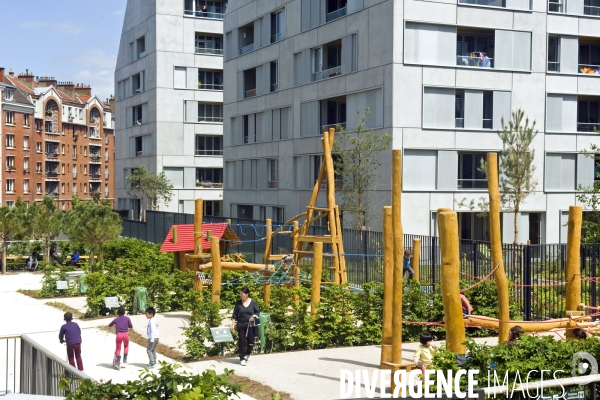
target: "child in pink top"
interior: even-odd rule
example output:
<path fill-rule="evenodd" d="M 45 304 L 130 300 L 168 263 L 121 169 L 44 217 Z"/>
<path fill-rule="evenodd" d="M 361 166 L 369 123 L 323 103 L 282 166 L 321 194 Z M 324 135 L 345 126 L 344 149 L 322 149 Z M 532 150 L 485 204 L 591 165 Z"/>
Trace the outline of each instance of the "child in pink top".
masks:
<path fill-rule="evenodd" d="M 128 330 L 133 328 L 132 323 L 129 317 L 125 316 L 125 307 L 119 307 L 118 312 L 119 316 L 112 321 L 109 325 L 109 327 L 115 326 L 116 330 L 116 349 L 115 356 L 113 360 L 113 365 L 116 369 L 120 370 L 121 366 L 121 343 L 124 347 L 124 351 L 123 362 L 125 365 L 127 363 L 127 359 L 129 347 L 129 343 Z"/>

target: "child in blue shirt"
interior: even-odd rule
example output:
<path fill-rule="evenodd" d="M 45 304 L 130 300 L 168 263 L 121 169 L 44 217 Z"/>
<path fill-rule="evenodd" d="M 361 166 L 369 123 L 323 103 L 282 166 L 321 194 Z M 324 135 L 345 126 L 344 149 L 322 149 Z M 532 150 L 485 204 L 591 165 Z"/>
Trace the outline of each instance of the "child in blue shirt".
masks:
<path fill-rule="evenodd" d="M 411 260 L 412 256 L 409 250 L 405 250 L 404 254 L 403 263 L 403 276 L 406 271 L 408 271 L 409 275 L 409 280 L 412 280 L 414 275 L 414 271 L 411 267 Z"/>

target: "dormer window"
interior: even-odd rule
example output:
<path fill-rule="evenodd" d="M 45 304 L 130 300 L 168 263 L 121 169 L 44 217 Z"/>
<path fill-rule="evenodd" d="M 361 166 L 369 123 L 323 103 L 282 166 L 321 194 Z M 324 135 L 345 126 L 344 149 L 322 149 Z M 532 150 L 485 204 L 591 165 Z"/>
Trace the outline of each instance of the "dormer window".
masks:
<path fill-rule="evenodd" d="M 7 101 L 13 100 L 13 90 L 7 89 L 5 89 L 4 94 L 4 100 L 9 100 Z"/>

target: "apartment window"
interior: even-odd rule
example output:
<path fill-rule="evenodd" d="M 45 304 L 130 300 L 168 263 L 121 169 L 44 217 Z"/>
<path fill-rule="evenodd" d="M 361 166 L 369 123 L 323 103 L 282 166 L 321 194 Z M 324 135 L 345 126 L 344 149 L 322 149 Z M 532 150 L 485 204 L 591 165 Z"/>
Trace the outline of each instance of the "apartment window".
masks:
<path fill-rule="evenodd" d="M 24 179 L 23 184 L 23 189 L 24 193 L 29 193 L 29 179 Z"/>
<path fill-rule="evenodd" d="M 198 103 L 198 122 L 223 122 L 223 118 L 221 109 L 222 105 L 220 104 L 210 104 Z"/>
<path fill-rule="evenodd" d="M 347 14 L 347 0 L 328 0 L 324 3 L 326 3 L 326 23 L 342 17 Z"/>
<path fill-rule="evenodd" d="M 73 178 L 76 178 L 77 176 L 77 164 L 73 164 L 72 167 L 72 174 Z"/>
<path fill-rule="evenodd" d="M 65 172 L 65 164 L 63 164 L 65 163 L 61 164 L 61 172 L 64 176 Z"/>
<path fill-rule="evenodd" d="M 15 179 L 6 179 L 6 192 L 9 193 L 14 193 L 15 189 Z"/>
<path fill-rule="evenodd" d="M 493 129 L 493 92 L 489 91 L 474 91 L 456 90 L 455 97 L 455 128 L 484 129 Z M 481 106 L 482 101 L 482 117 L 481 122 L 478 117 L 469 118 L 465 126 L 465 101 L 469 101 L 469 106 L 475 109 Z"/>
<path fill-rule="evenodd" d="M 61 149 L 61 154 L 63 154 L 64 156 L 65 152 L 65 146 L 66 145 L 62 144 Z"/>
<path fill-rule="evenodd" d="M 469 33 L 463 32 L 459 29 L 457 33 L 457 65 L 465 66 L 489 68 L 493 67 L 494 47 L 492 44 L 494 40 L 494 31 L 468 32 Z"/>
<path fill-rule="evenodd" d="M 280 223 L 286 222 L 285 221 L 284 214 L 284 207 L 273 207 L 272 212 L 273 212 L 272 216 L 273 220 L 273 222 Z"/>
<path fill-rule="evenodd" d="M 223 156 L 222 136 L 206 136 L 196 135 L 195 142 L 195 156 Z"/>
<path fill-rule="evenodd" d="M 600 116 L 599 112 L 600 108 L 600 100 L 596 99 L 591 100 L 578 100 L 577 105 L 577 131 L 584 132 L 593 132 L 598 129 L 600 129 Z"/>
<path fill-rule="evenodd" d="M 223 168 L 196 168 L 196 186 L 209 187 L 222 187 L 223 181 Z"/>
<path fill-rule="evenodd" d="M 36 123 L 36 130 L 37 132 L 41 132 L 42 128 L 42 122 L 41 120 L 37 120 Z"/>
<path fill-rule="evenodd" d="M 104 191 L 105 197 L 108 197 L 109 195 L 109 186 L 110 185 L 106 184 L 105 185 Z"/>
<path fill-rule="evenodd" d="M 109 159 L 109 150 L 107 149 L 105 149 L 105 161 L 108 161 Z"/>
<path fill-rule="evenodd" d="M 208 35 L 196 33 L 195 40 L 195 54 L 202 54 L 223 55 L 222 35 Z"/>
<path fill-rule="evenodd" d="M 583 73 L 588 73 L 593 74 L 597 72 L 598 65 L 600 65 L 600 43 L 593 44 L 579 44 L 579 68 L 578 72 Z M 600 7 L 596 10 L 598 10 L 600 16 Z"/>
<path fill-rule="evenodd" d="M 283 30 L 282 30 L 284 23 L 284 13 L 282 9 L 271 14 L 271 38 L 270 42 L 273 43 L 280 41 L 283 37 Z"/>
<path fill-rule="evenodd" d="M 75 145 L 73 145 L 72 150 L 72 158 L 75 159 L 77 158 L 77 146 Z"/>
<path fill-rule="evenodd" d="M 560 36 L 548 36 L 548 72 L 560 72 Z"/>
<path fill-rule="evenodd" d="M 86 175 L 87 175 L 87 165 L 84 165 L 83 168 L 83 174 Z"/>
<path fill-rule="evenodd" d="M 100 135 L 99 130 L 93 127 L 91 127 L 90 130 L 90 138 L 100 139 Z"/>
<path fill-rule="evenodd" d="M 5 202 L 7 203 L 6 204 L 8 208 L 13 208 L 15 205 L 15 201 L 10 200 Z"/>
<path fill-rule="evenodd" d="M 29 171 L 29 157 L 24 157 L 23 162 L 24 160 L 24 169 L 25 171 Z"/>
<path fill-rule="evenodd" d="M 138 37 L 136 45 L 138 58 L 139 59 L 145 56 L 146 54 L 146 49 L 145 36 L 143 36 L 139 38 Z"/>
<path fill-rule="evenodd" d="M 75 194 L 77 193 L 77 183 L 73 183 L 72 186 L 72 193 Z M 41 191 L 41 184 L 40 186 L 40 193 Z"/>
<path fill-rule="evenodd" d="M 14 135 L 12 134 L 7 134 L 6 137 L 6 147 L 9 148 L 13 148 L 15 147 L 14 140 Z"/>
<path fill-rule="evenodd" d="M 145 71 L 143 71 L 139 73 L 132 76 L 132 93 L 135 94 L 143 92 L 145 90 L 144 83 L 144 77 Z"/>
<path fill-rule="evenodd" d="M 143 107 L 144 106 L 140 105 L 138 106 L 134 106 L 132 110 L 133 114 L 133 119 L 132 123 L 134 127 L 135 126 L 142 125 L 143 121 Z"/>
<path fill-rule="evenodd" d="M 42 183 L 36 183 L 36 192 L 37 194 L 41 194 L 42 192 Z"/>
<path fill-rule="evenodd" d="M 198 89 L 215 90 L 223 90 L 223 71 L 202 70 L 198 70 Z"/>
<path fill-rule="evenodd" d="M 458 183 L 457 188 L 460 190 L 483 189 L 487 189 L 488 185 L 485 173 L 486 172 L 480 171 L 481 166 L 481 162 L 486 160 L 486 153 L 458 153 Z"/>
<path fill-rule="evenodd" d="M 6 124 L 10 125 L 14 125 L 14 112 L 12 111 L 6 111 Z"/>
<path fill-rule="evenodd" d="M 48 133 L 52 133 L 53 131 L 53 122 L 51 121 L 45 121 L 45 132 Z"/>
<path fill-rule="evenodd" d="M 268 162 L 268 188 L 278 188 L 278 160 L 276 159 L 269 159 Z"/>
<path fill-rule="evenodd" d="M 65 183 L 61 183 L 61 193 L 65 193 Z"/>
<path fill-rule="evenodd" d="M 256 68 L 252 68 L 244 71 L 243 72 L 244 98 L 249 98 L 257 96 L 257 79 Z"/>
<path fill-rule="evenodd" d="M 38 153 L 42 153 L 42 142 L 38 142 L 40 141 L 36 142 L 36 152 Z"/>
<path fill-rule="evenodd" d="M 109 177 L 109 167 L 107 166 L 105 166 L 105 169 L 104 174 L 106 179 L 110 178 Z"/>
<path fill-rule="evenodd" d="M 223 205 L 222 201 L 203 201 L 204 214 L 202 215 L 209 216 L 219 217 L 223 216 L 222 213 Z"/>
<path fill-rule="evenodd" d="M 274 61 L 270 63 L 270 92 L 274 92 L 278 90 L 279 73 L 278 72 L 278 61 Z"/>
<path fill-rule="evenodd" d="M 547 191 L 551 190 L 564 191 L 574 191 L 577 186 L 576 172 L 577 154 L 555 153 L 546 153 L 545 174 L 545 179 L 546 183 L 545 188 Z"/>
<path fill-rule="evenodd" d="M 13 156 L 7 156 L 6 159 L 6 169 L 9 170 L 15 170 L 15 157 Z"/>
<path fill-rule="evenodd" d="M 13 90 L 12 90 L 5 88 L 4 93 L 4 100 L 9 100 L 7 101 L 13 100 Z"/>
<path fill-rule="evenodd" d="M 25 150 L 29 150 L 29 136 L 24 136 L 23 139 L 23 147 Z"/>
<path fill-rule="evenodd" d="M 30 115 L 28 114 L 23 114 L 24 117 L 23 124 L 24 127 L 29 127 L 29 119 Z"/>
<path fill-rule="evenodd" d="M 82 186 L 83 188 L 83 192 L 84 194 L 87 193 L 87 184 L 85 183 L 84 182 Z"/>
<path fill-rule="evenodd" d="M 36 162 L 36 171 L 37 173 L 41 173 L 42 171 L 42 163 L 40 162 Z"/>
<path fill-rule="evenodd" d="M 238 28 L 238 33 L 239 54 L 242 55 L 254 50 L 259 47 L 260 47 L 260 43 L 255 43 L 255 24 L 257 24 L 259 20 L 257 20 Z"/>
<path fill-rule="evenodd" d="M 184 14 L 189 16 L 193 16 L 202 18 L 223 19 L 225 12 L 227 3 L 224 3 L 220 1 L 204 0 L 185 0 L 185 7 Z"/>

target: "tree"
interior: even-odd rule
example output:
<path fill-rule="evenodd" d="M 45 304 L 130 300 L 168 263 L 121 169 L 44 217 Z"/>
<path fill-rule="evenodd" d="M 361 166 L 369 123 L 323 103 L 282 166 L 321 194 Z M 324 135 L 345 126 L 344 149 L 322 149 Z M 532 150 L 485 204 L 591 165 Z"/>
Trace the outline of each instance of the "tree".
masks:
<path fill-rule="evenodd" d="M 582 220 L 582 240 L 587 243 L 599 243 L 600 239 L 600 185 L 596 179 L 600 177 L 600 173 L 596 173 L 594 177 L 594 182 L 592 186 L 584 186 L 581 184 L 578 185 L 578 191 L 583 192 L 576 196 L 577 200 L 581 203 L 586 211 Z M 594 159 L 595 167 L 600 167 L 600 163 L 596 161 L 596 154 L 600 152 L 600 147 L 592 142 L 590 145 L 591 152 L 585 149 L 582 152 L 585 156 Z M 595 127 L 594 129 L 596 134 L 600 134 Z"/>
<path fill-rule="evenodd" d="M 134 198 L 140 198 L 140 203 L 144 204 L 144 199 L 149 199 L 152 210 L 157 210 L 161 202 L 166 204 L 171 201 L 173 194 L 173 186 L 169 179 L 165 175 L 164 171 L 157 175 L 147 170 L 144 165 L 140 165 L 139 167 L 133 170 L 132 174 L 127 176 L 126 181 L 129 185 L 126 191 L 128 195 Z M 142 210 L 140 206 L 140 213 L 139 218 L 142 219 Z"/>
<path fill-rule="evenodd" d="M 342 179 L 341 190 L 342 207 L 340 207 L 344 214 L 352 216 L 354 227 L 358 229 L 364 229 L 377 214 L 369 214 L 374 208 L 371 192 L 377 189 L 381 175 L 379 169 L 383 164 L 380 155 L 382 151 L 389 149 L 392 142 L 391 136 L 386 133 L 379 135 L 367 127 L 367 119 L 371 111 L 366 107 L 363 114 L 358 110 L 359 121 L 355 128 L 354 132 L 349 132 L 338 125 L 339 134 L 335 140 L 333 147 L 335 173 Z"/>
<path fill-rule="evenodd" d="M 6 253 L 9 240 L 18 237 L 26 235 L 29 229 L 27 204 L 25 203 L 18 197 L 13 207 L 9 207 L 5 205 L 0 207 L 0 239 L 3 243 L 2 250 L 3 259 L 2 266 L 2 272 L 6 274 Z"/>
<path fill-rule="evenodd" d="M 82 201 L 75 197 L 73 199 L 73 208 L 67 212 L 66 219 L 65 230 L 67 234 L 72 241 L 89 244 L 90 250 L 90 263 L 93 264 L 93 252 L 97 249 L 99 262 L 103 262 L 103 250 L 104 244 L 108 241 L 117 239 L 122 231 L 122 221 L 118 213 L 114 212 L 108 204 L 91 201 Z"/>
<path fill-rule="evenodd" d="M 34 238 L 43 240 L 44 244 L 44 249 L 45 259 L 49 261 L 51 257 L 49 253 L 51 240 L 60 234 L 63 226 L 63 212 L 59 210 L 53 198 L 45 196 L 40 205 L 35 203 L 29 207 L 29 219 L 31 228 L 31 232 Z"/>
<path fill-rule="evenodd" d="M 530 125 L 529 120 L 522 109 L 518 109 L 512 112 L 512 117 L 507 127 L 503 117 L 501 120 L 502 130 L 497 132 L 503 144 L 499 159 L 499 187 L 501 198 L 501 207 L 503 211 L 514 213 L 514 234 L 513 243 L 517 245 L 519 240 L 518 221 L 518 216 L 521 208 L 525 201 L 535 190 L 538 183 L 534 175 L 536 169 L 534 164 L 535 150 L 532 143 L 539 132 L 535 129 L 536 120 Z M 478 207 L 486 213 L 488 209 L 487 199 L 481 198 Z M 485 173 L 488 169 L 483 159 L 479 170 Z M 472 200 L 468 208 L 474 209 L 474 201 Z M 464 206 L 464 199 L 457 205 Z"/>

